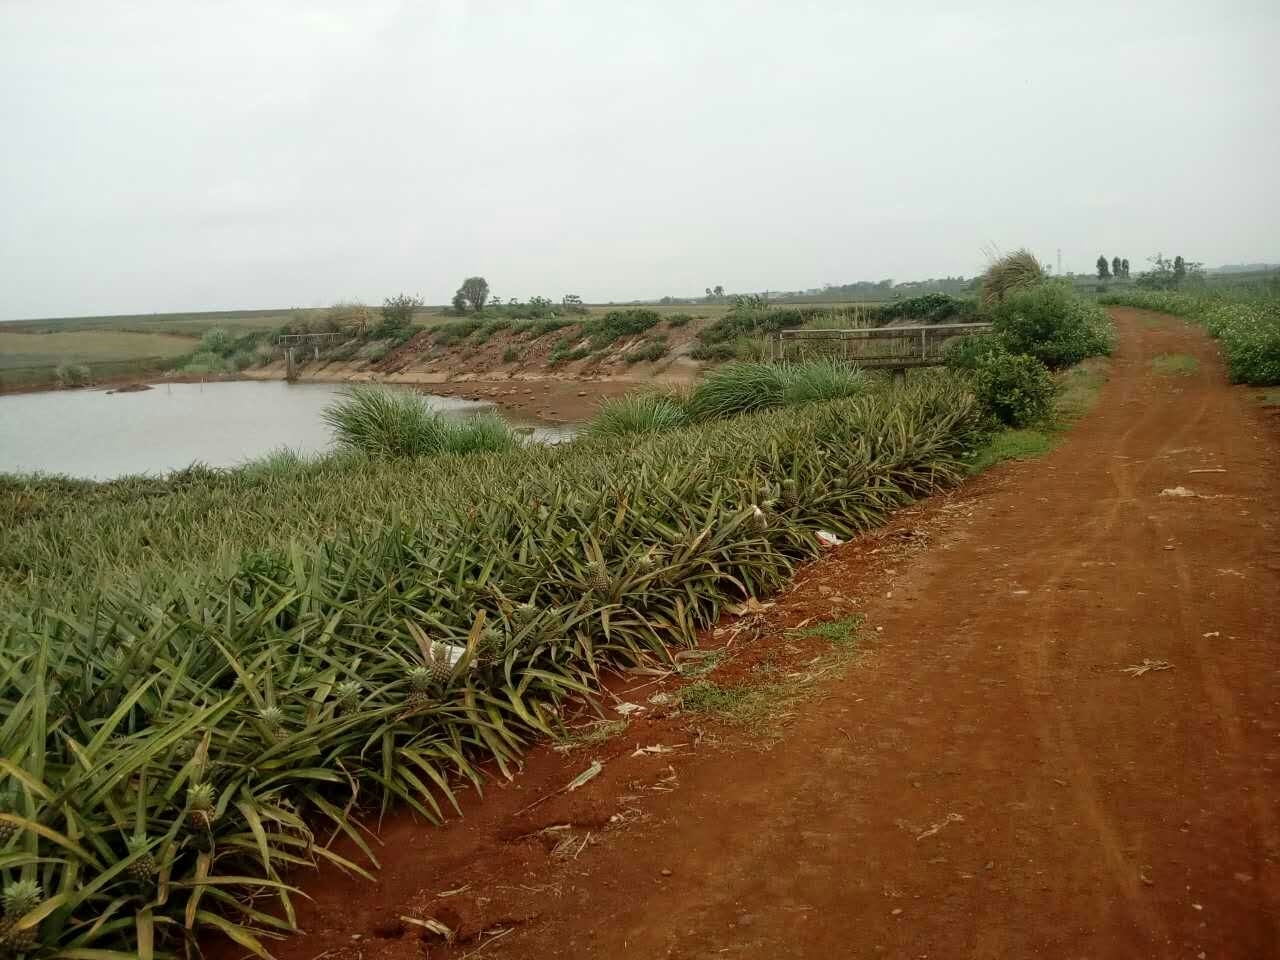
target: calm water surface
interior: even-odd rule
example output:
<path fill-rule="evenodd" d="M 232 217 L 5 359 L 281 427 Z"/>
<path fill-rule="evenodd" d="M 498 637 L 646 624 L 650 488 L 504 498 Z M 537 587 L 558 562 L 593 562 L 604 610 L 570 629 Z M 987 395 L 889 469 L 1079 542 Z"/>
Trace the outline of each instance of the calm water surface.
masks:
<path fill-rule="evenodd" d="M 212 466 L 232 466 L 284 447 L 312 454 L 332 448 L 332 436 L 320 413 L 345 388 L 338 384 L 289 384 L 282 381 L 234 381 L 202 384 L 157 384 L 149 391 L 109 394 L 104 390 L 74 390 L 0 396 L 0 472 L 44 472 L 103 480 L 136 473 L 160 473 L 199 462 Z M 429 406 L 447 415 L 464 416 L 491 406 L 481 402 L 428 395 Z M 534 429 L 536 438 L 554 440 L 573 433 L 571 428 L 543 427 Z"/>

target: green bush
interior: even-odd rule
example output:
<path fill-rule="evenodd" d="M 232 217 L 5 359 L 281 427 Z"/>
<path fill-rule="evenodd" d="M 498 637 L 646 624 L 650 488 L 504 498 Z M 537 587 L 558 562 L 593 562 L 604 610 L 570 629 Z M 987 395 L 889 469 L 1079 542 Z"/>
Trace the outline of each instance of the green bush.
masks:
<path fill-rule="evenodd" d="M 736 352 L 733 344 L 724 342 L 710 343 L 699 343 L 693 346 L 689 354 L 692 359 L 707 362 L 722 362 L 736 358 Z"/>
<path fill-rule="evenodd" d="M 207 353 L 219 356 L 223 356 L 231 352 L 233 339 L 229 332 L 222 328 L 214 327 L 205 331 L 201 338 L 198 353 Z"/>
<path fill-rule="evenodd" d="M 471 318 L 458 320 L 447 321 L 436 326 L 432 334 L 432 342 L 441 347 L 450 347 L 472 335 L 484 325 L 484 321 Z"/>
<path fill-rule="evenodd" d="M 1095 304 L 1075 295 L 1063 283 L 1047 283 L 1027 289 L 1014 289 L 992 308 L 993 328 L 1003 339 L 1010 353 L 1032 355 L 1052 370 L 1076 364 L 1087 357 L 1109 353 L 1111 348 L 1109 321 L 1104 311 Z"/>
<path fill-rule="evenodd" d="M 496 413 L 489 411 L 460 420 L 444 420 L 443 441 L 439 452 L 457 454 L 490 453 L 503 452 L 514 448 L 517 442 L 514 434 L 504 419 Z"/>
<path fill-rule="evenodd" d="M 513 346 L 505 349 L 502 358 L 502 363 L 513 363 L 519 361 L 523 354 L 522 350 Z"/>
<path fill-rule="evenodd" d="M 693 319 L 692 315 L 685 313 L 674 313 L 666 316 L 666 321 L 669 327 L 673 329 L 685 327 Z"/>
<path fill-rule="evenodd" d="M 582 329 L 584 335 L 590 338 L 592 348 L 598 350 L 608 346 L 621 337 L 638 335 L 648 330 L 660 321 L 661 317 L 656 311 L 645 309 L 612 310 L 600 317 L 592 318 L 583 322 Z"/>
<path fill-rule="evenodd" d="M 946 366 L 960 370 L 971 371 L 975 369 L 980 361 L 993 354 L 1005 354 L 1009 352 L 1004 340 L 997 334 L 972 334 L 955 339 L 946 345 L 943 355 Z"/>
<path fill-rule="evenodd" d="M 868 386 L 866 376 L 857 368 L 838 360 L 822 359 L 806 363 L 795 364 L 743 361 L 727 363 L 711 372 L 694 390 L 688 407 L 694 419 L 708 420 L 790 405 L 855 396 L 865 392 Z"/>
<path fill-rule="evenodd" d="M 67 387 L 78 387 L 83 386 L 89 382 L 91 375 L 90 367 L 82 364 L 72 364 L 64 363 L 58 365 L 55 370 L 55 375 L 62 386 Z"/>
<path fill-rule="evenodd" d="M 182 371 L 190 374 L 205 375 L 213 375 L 229 372 L 231 368 L 227 361 L 219 354 L 209 351 L 201 350 L 192 355 L 181 367 Z"/>
<path fill-rule="evenodd" d="M 654 393 L 637 393 L 604 400 L 599 412 L 586 429 L 587 435 L 595 437 L 614 437 L 632 434 L 648 433 L 671 429 L 685 425 L 689 419 L 687 411 L 670 397 Z"/>
<path fill-rule="evenodd" d="M 941 293 L 932 293 L 887 303 L 871 308 L 870 317 L 882 324 L 901 319 L 919 320 L 929 323 L 954 323 L 976 318 L 977 306 L 974 300 L 957 298 Z"/>
<path fill-rule="evenodd" d="M 1047 420 L 1052 415 L 1055 387 L 1048 368 L 1032 356 L 1012 354 L 1001 350 L 992 350 L 978 357 L 970 375 L 971 387 L 984 408 L 1005 426 L 1020 427 Z"/>
<path fill-rule="evenodd" d="M 661 340 L 652 340 L 636 346 L 627 351 L 624 357 L 626 364 L 632 364 L 643 361 L 650 362 L 663 358 L 668 352 L 668 346 L 666 342 Z"/>

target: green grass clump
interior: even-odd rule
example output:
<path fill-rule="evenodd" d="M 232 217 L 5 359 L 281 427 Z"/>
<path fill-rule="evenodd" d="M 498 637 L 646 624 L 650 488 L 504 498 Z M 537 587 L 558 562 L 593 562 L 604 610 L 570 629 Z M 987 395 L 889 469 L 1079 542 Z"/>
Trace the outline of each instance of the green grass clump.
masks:
<path fill-rule="evenodd" d="M 459 420 L 442 419 L 444 428 L 443 439 L 440 452 L 454 454 L 497 453 L 513 449 L 518 444 L 515 435 L 504 419 L 495 412 L 488 411 Z"/>
<path fill-rule="evenodd" d="M 502 358 L 502 363 L 513 363 L 519 361 L 523 355 L 523 352 L 520 348 L 512 346 L 505 349 Z"/>
<path fill-rule="evenodd" d="M 867 390 L 868 380 L 859 369 L 841 361 L 830 359 L 821 359 L 805 363 L 793 364 L 742 361 L 727 363 L 712 371 L 695 390 L 690 403 L 690 412 L 696 419 L 709 420 L 788 405 L 860 395 Z"/>
<path fill-rule="evenodd" d="M 863 394 L 869 388 L 869 381 L 865 373 L 855 366 L 844 361 L 830 358 L 822 358 L 804 363 L 784 366 L 787 380 L 783 395 L 784 404 L 796 404 L 838 399 Z"/>
<path fill-rule="evenodd" d="M 674 329 L 681 328 L 687 325 L 693 319 L 692 315 L 685 313 L 673 313 L 667 315 L 665 319 L 670 329 Z"/>
<path fill-rule="evenodd" d="M 668 343 L 664 339 L 645 342 L 630 349 L 624 355 L 625 362 L 630 365 L 639 362 L 652 362 L 663 358 L 669 351 Z"/>
<path fill-rule="evenodd" d="M 683 426 L 690 420 L 684 406 L 669 397 L 654 393 L 637 393 L 606 399 L 602 404 L 599 412 L 586 428 L 587 435 L 595 437 L 614 437 L 663 431 Z"/>
<path fill-rule="evenodd" d="M 850 647 L 856 645 L 865 619 L 862 614 L 855 614 L 847 617 L 808 626 L 797 631 L 801 637 L 817 637 L 827 640 L 837 647 Z"/>
<path fill-rule="evenodd" d="M 996 433 L 975 454 L 972 464 L 972 472 L 979 473 L 998 463 L 1010 460 L 1033 459 L 1052 451 L 1060 440 L 1050 427 L 1007 429 Z"/>
<path fill-rule="evenodd" d="M 371 457 L 387 459 L 423 457 L 443 453 L 467 453 L 508 449 L 515 444 L 514 436 L 502 419 L 494 414 L 486 414 L 459 421 L 446 418 L 431 410 L 422 396 L 410 391 L 378 386 L 354 387 L 324 410 L 322 416 L 341 448 Z"/>
<path fill-rule="evenodd" d="M 981 297 L 985 305 L 997 304 L 1013 293 L 1031 290 L 1045 282 L 1046 274 L 1038 259 L 1029 251 L 1024 248 L 995 259 L 988 267 L 982 278 Z"/>
<path fill-rule="evenodd" d="M 1164 376 L 1183 376 L 1192 375 L 1198 372 L 1199 366 L 1197 359 L 1192 356 L 1181 354 L 1163 354 L 1151 359 L 1150 364 L 1153 371 Z"/>
<path fill-rule="evenodd" d="M 496 333 L 512 326 L 512 321 L 507 319 L 496 319 L 494 320 L 487 320 L 480 324 L 470 336 L 470 343 L 477 347 L 483 345 Z"/>

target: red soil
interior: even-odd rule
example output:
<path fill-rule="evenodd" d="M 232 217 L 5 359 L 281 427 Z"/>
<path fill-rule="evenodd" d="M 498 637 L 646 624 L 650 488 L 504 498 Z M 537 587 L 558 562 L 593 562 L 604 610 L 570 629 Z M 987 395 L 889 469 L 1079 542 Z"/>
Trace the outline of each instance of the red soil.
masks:
<path fill-rule="evenodd" d="M 401 814 L 384 823 L 377 884 L 326 872 L 311 880 L 298 920 L 306 932 L 278 946 L 282 958 L 561 957 L 1280 957 L 1279 745 L 1280 579 L 1280 424 L 1244 389 L 1227 386 L 1214 345 L 1199 329 L 1117 309 L 1120 345 L 1100 403 L 1058 450 L 1040 460 L 1000 467 L 955 492 L 903 512 L 889 529 L 842 547 L 800 573 L 795 586 L 764 614 L 764 631 L 721 632 L 733 657 L 711 676 L 724 685 L 764 664 L 784 672 L 804 669 L 824 643 L 785 632 L 807 621 L 865 614 L 863 656 L 811 685 L 803 701 L 780 705 L 763 730 L 668 714 L 647 699 L 673 681 L 631 676 L 616 692 L 647 709 L 618 737 L 563 755 L 539 748 L 516 779 L 465 802 L 466 817 L 435 830 Z M 1152 372 L 1148 360 L 1164 352 L 1195 355 L 1200 372 L 1174 378 Z M 450 945 L 400 917 L 443 922 L 456 936 Z M 601 774 L 575 793 L 558 792 L 597 757 Z M 635 752 L 661 743 L 674 752 Z"/>

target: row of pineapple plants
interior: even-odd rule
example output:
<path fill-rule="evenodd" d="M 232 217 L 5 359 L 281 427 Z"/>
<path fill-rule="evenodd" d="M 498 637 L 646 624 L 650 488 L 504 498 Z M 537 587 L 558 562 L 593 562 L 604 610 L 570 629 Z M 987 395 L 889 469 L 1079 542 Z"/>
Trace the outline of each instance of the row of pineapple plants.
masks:
<path fill-rule="evenodd" d="M 265 956 L 267 938 L 292 929 L 298 869 L 322 862 L 367 875 L 378 860 L 363 828 L 397 804 L 436 822 L 459 809 L 462 791 L 481 791 L 488 776 L 512 776 L 533 739 L 558 731 L 567 702 L 588 702 L 607 669 L 666 658 L 718 618 L 724 605 L 779 589 L 798 562 L 816 553 L 819 527 L 848 537 L 882 522 L 890 510 L 961 478 L 983 418 L 971 395 L 942 377 L 908 388 L 558 452 L 535 450 L 433 461 L 432 476 L 405 481 L 399 508 L 351 476 L 346 502 L 381 504 L 379 523 L 334 524 L 321 495 L 311 490 L 316 519 L 291 514 L 294 535 L 314 522 L 323 533 L 259 542 L 230 568 L 163 557 L 123 566 L 115 576 L 77 590 L 63 577 L 32 586 L 0 623 L 0 957 L 105 958 L 192 954 L 211 930 Z M 166 544 L 159 529 L 190 506 L 176 490 L 137 515 L 151 549 Z M 110 556 L 77 526 L 79 540 L 54 545 L 69 557 Z M 215 535 L 192 521 L 192 549 L 205 549 Z"/>

